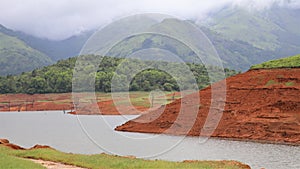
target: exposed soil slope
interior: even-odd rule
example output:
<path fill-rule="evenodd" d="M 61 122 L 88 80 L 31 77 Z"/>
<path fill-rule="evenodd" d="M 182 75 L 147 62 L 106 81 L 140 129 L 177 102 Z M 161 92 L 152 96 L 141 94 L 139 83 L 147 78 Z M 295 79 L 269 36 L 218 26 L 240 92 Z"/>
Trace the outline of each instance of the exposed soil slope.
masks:
<path fill-rule="evenodd" d="M 227 87 L 227 92 L 224 111 L 220 122 L 212 135 L 214 137 L 262 141 L 282 143 L 300 144 L 300 68 L 292 69 L 271 69 L 251 70 L 245 73 L 226 79 Z M 182 105 L 180 99 L 164 107 L 143 115 L 136 119 L 116 128 L 116 130 L 134 132 L 157 133 L 162 133 L 179 135 L 184 134 L 188 127 L 192 129 L 188 132 L 188 136 L 198 136 L 203 127 L 210 108 L 211 100 L 211 88 L 209 87 L 200 91 L 200 99 L 199 108 L 192 103 L 196 98 L 196 94 L 188 95 Z M 199 110 L 194 124 L 194 116 L 190 113 L 196 106 Z M 185 115 L 179 119 L 178 117 L 181 106 Z M 201 135 L 205 135 L 204 131 Z"/>

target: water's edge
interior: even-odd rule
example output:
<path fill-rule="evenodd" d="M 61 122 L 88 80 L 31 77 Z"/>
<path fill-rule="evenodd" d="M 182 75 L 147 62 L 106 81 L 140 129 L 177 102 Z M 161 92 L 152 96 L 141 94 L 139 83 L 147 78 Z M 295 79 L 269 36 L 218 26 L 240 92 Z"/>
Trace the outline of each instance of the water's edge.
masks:
<path fill-rule="evenodd" d="M 113 130 L 115 126 L 119 125 L 138 116 L 111 116 L 107 115 L 103 116 L 98 116 L 83 115 L 77 116 L 65 114 L 61 111 L 47 111 L 45 112 L 5 112 L 0 113 L 0 136 L 8 139 L 12 142 L 26 148 L 31 147 L 36 144 L 48 145 L 58 150 L 69 153 L 90 154 L 98 154 L 103 152 L 125 156 L 130 155 L 138 157 L 147 157 L 147 159 L 159 159 L 172 161 L 195 160 L 235 160 L 249 165 L 253 168 L 259 168 L 296 169 L 300 168 L 300 146 L 295 146 L 244 141 L 240 141 L 223 138 L 211 138 L 204 143 L 199 142 L 200 137 L 186 137 L 137 133 L 117 132 Z"/>

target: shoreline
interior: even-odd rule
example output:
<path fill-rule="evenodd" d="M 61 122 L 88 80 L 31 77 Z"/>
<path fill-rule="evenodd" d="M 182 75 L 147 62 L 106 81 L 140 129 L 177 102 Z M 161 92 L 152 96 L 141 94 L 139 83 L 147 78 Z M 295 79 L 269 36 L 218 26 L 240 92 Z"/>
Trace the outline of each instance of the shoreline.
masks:
<path fill-rule="evenodd" d="M 78 112 L 75 114 L 90 115 L 100 114 L 105 115 L 118 115 L 122 114 L 127 115 L 137 115 L 149 110 L 151 106 L 149 99 L 149 92 L 130 92 L 130 98 L 131 104 L 129 104 L 123 99 L 113 99 L 110 93 L 96 93 L 96 100 L 93 100 L 90 93 L 81 93 L 80 98 L 78 101 L 80 105 L 74 103 L 74 99 L 72 99 L 72 93 L 58 93 L 36 94 L 31 95 L 29 94 L 0 94 L 0 112 L 9 112 L 13 111 L 17 112 L 32 111 L 58 111 L 62 110 L 68 111 L 72 111 L 76 110 Z M 164 100 L 157 98 L 156 104 L 164 104 Z M 172 98 L 174 92 L 166 93 L 168 97 Z M 177 92 L 175 97 L 179 97 L 179 93 Z"/>
<path fill-rule="evenodd" d="M 300 143 L 285 142 L 281 142 L 266 140 L 250 139 L 244 138 L 246 139 L 240 138 L 223 137 L 217 136 L 211 136 L 207 139 L 221 140 L 234 141 L 245 142 L 256 143 L 263 144 L 267 144 L 287 146 L 299 147 L 300 145 Z M 201 137 L 206 138 L 208 137 L 202 136 L 196 136 L 188 135 L 174 134 L 162 133 L 144 132 L 125 131 L 123 131 L 117 130 L 115 131 L 122 132 L 138 133 L 145 134 L 162 134 L 168 136 L 185 136 L 185 138 L 194 138 Z"/>
<path fill-rule="evenodd" d="M 219 168 L 227 167 L 246 169 L 252 169 L 249 165 L 238 161 L 232 160 L 187 160 L 176 162 L 161 160 L 147 160 L 142 158 L 138 158 L 134 156 L 126 156 L 110 155 L 102 153 L 100 154 L 88 155 L 68 153 L 64 153 L 50 147 L 46 146 L 37 145 L 29 149 L 25 149 L 17 145 L 11 143 L 6 139 L 0 139 L 0 155 L 3 155 L 7 158 L 16 158 L 21 160 L 27 160 L 32 162 L 37 163 L 45 167 L 49 167 L 49 165 L 56 166 L 57 169 L 61 169 L 58 167 L 77 167 L 81 169 L 84 168 L 150 168 L 186 168 L 191 166 L 195 166 L 191 168 L 205 168 L 208 166 Z M 122 163 L 122 166 L 118 167 L 113 166 L 109 165 L 117 161 L 117 163 Z M 15 162 L 21 163 L 15 159 L 10 162 L 17 163 Z M 133 163 L 139 163 L 137 165 Z"/>
<path fill-rule="evenodd" d="M 63 110 L 55 110 L 49 109 L 51 110 L 41 110 L 25 111 L 1 111 L 0 109 L 0 114 L 3 113 L 29 113 L 31 112 L 36 113 L 53 112 L 60 112 L 67 115 L 71 115 L 86 116 L 121 116 L 121 114 L 113 114 L 115 113 L 109 114 L 110 113 L 106 114 L 95 114 L 97 113 L 91 114 L 77 114 L 75 111 L 75 114 L 73 110 L 72 112 L 69 110 L 65 110 L 65 114 Z M 122 114 L 125 115 L 130 115 L 137 116 L 142 114 L 142 113 L 140 114 Z"/>
<path fill-rule="evenodd" d="M 286 142 L 280 141 L 262 140 L 257 139 L 241 138 L 226 137 L 218 136 L 210 136 L 209 139 L 225 140 L 232 141 L 237 141 L 248 142 L 264 144 L 271 144 L 287 146 L 293 146 L 297 147 L 300 146 L 300 143 Z M 166 133 L 152 132 L 138 131 L 122 130 L 118 130 L 116 129 L 118 126 L 113 130 L 115 130 L 119 132 L 141 133 L 144 134 L 163 134 L 169 136 L 185 136 L 181 134 L 171 133 Z M 75 115 L 84 116 L 121 116 L 117 114 L 73 114 L 69 112 L 66 112 L 65 115 L 72 115 L 77 116 Z M 185 137 L 189 138 L 204 137 L 205 139 L 205 136 L 197 136 L 191 135 L 187 135 Z M 2 113 L 22 113 L 22 112 L 13 111 L 9 112 L 6 112 L 0 111 L 0 115 Z M 63 113 L 63 111 L 61 110 L 48 110 L 48 111 L 59 112 Z M 47 112 L 47 111 L 36 111 L 36 113 L 40 113 Z M 142 114 L 129 114 L 135 116 L 140 115 Z M 33 111 L 23 111 L 23 113 L 32 112 Z M 120 126 L 125 124 L 126 123 L 120 125 Z"/>

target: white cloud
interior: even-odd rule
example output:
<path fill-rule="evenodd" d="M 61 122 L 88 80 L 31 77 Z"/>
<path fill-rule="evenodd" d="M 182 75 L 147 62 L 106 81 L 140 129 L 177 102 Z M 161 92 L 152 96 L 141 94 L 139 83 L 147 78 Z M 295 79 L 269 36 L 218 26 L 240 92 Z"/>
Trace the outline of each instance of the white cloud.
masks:
<path fill-rule="evenodd" d="M 299 6 L 299 1 L 297 0 L 232 0 L 232 4 L 235 6 L 238 6 L 243 7 L 250 10 L 261 10 L 268 9 L 274 5 L 291 7 L 294 6 Z"/>
<path fill-rule="evenodd" d="M 62 39 L 70 36 L 85 30 L 95 29 L 101 25 L 108 23 L 112 20 L 125 16 L 138 13 L 160 13 L 167 14 L 187 19 L 198 19 L 203 17 L 209 12 L 227 5 L 245 7 L 249 9 L 265 9 L 275 4 L 286 5 L 292 7 L 299 7 L 300 5 L 299 0 L 200 0 L 177 0 L 100 0 L 61 0 L 57 1 L 49 0 L 2 0 L 0 8 L 0 24 L 16 30 L 20 30 L 33 35 L 53 39 Z"/>

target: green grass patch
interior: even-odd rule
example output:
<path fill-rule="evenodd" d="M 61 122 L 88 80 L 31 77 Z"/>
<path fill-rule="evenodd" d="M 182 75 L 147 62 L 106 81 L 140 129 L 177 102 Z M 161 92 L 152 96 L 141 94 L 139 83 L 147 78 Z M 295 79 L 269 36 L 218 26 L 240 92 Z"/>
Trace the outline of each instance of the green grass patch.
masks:
<path fill-rule="evenodd" d="M 300 55 L 295 55 L 297 56 L 293 56 L 280 59 L 274 60 L 273 60 L 259 64 L 252 66 L 251 69 L 264 69 L 281 68 L 295 68 L 300 67 Z"/>
<path fill-rule="evenodd" d="M 271 80 L 267 82 L 266 85 L 267 86 L 275 85 L 276 84 L 280 84 L 274 80 Z"/>
<path fill-rule="evenodd" d="M 202 161 L 182 163 L 183 162 L 171 162 L 159 160 L 152 161 L 148 160 L 127 158 L 122 157 L 103 154 L 93 155 L 87 155 L 73 154 L 60 152 L 56 150 L 50 149 L 21 150 L 13 150 L 6 147 L 0 145 L 0 153 L 1 157 L 0 160 L 1 168 L 5 169 L 10 168 L 44 168 L 39 165 L 27 160 L 21 158 L 27 158 L 40 159 L 50 161 L 63 163 L 87 168 L 96 169 L 102 168 L 109 169 L 143 169 L 147 168 L 166 169 L 170 168 L 197 169 L 235 169 L 244 168 L 236 162 L 228 161 Z"/>
<path fill-rule="evenodd" d="M 295 84 L 296 83 L 292 81 L 286 82 L 281 83 L 274 80 L 270 80 L 264 85 L 266 86 L 270 86 L 274 85 L 283 84 L 286 86 L 291 87 L 289 86 L 294 86 Z"/>
<path fill-rule="evenodd" d="M 296 84 L 293 82 L 287 82 L 286 81 L 285 86 L 294 86 Z"/>
<path fill-rule="evenodd" d="M 0 169 L 12 169 L 25 168 L 32 169 L 30 168 L 39 169 L 45 169 L 41 165 L 34 163 L 25 159 L 20 158 L 11 154 L 12 150 L 6 147 L 2 146 L 0 146 Z"/>
<path fill-rule="evenodd" d="M 139 106 L 149 108 L 151 107 L 151 93 L 149 92 L 130 92 L 129 95 L 130 101 L 133 106 Z M 169 103 L 173 101 L 172 98 L 172 93 L 174 92 L 163 92 L 165 96 L 165 100 L 162 94 L 159 98 L 159 96 L 154 96 L 154 101 L 156 105 L 164 105 Z M 129 103 L 125 100 L 117 100 L 112 106 L 117 105 L 115 106 L 122 105 L 126 105 L 126 103 Z M 173 99 L 177 99 L 181 97 L 177 96 Z M 122 95 L 122 93 L 118 93 L 118 95 Z M 125 92 L 124 94 L 126 94 Z"/>

